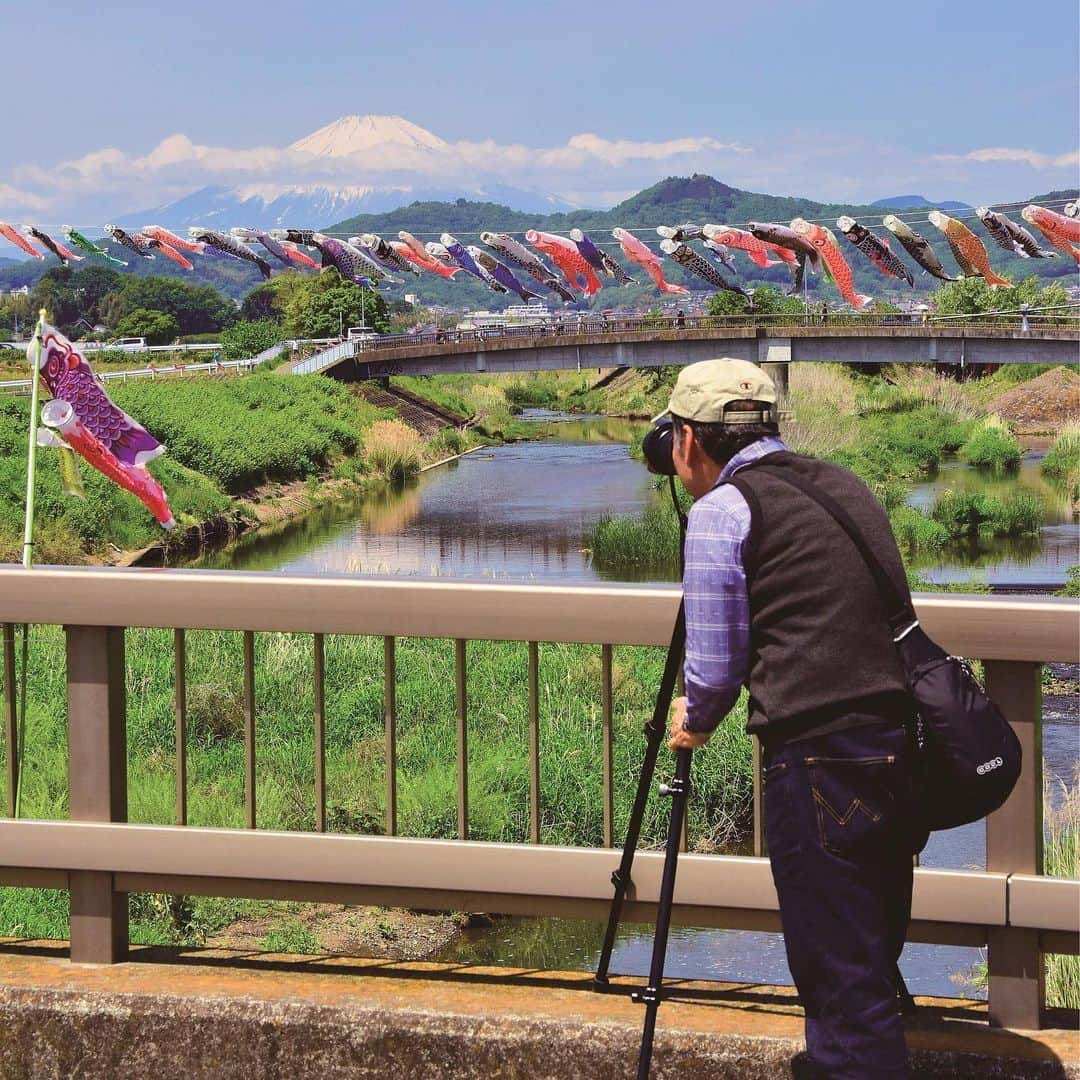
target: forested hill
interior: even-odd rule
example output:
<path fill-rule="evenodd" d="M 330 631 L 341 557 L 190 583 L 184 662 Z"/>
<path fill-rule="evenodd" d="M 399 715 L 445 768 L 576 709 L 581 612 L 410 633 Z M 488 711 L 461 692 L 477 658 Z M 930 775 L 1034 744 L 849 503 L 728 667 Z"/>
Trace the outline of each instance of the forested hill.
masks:
<path fill-rule="evenodd" d="M 560 233 L 575 227 L 604 233 L 618 225 L 633 229 L 688 221 L 738 224 L 753 220 L 786 222 L 797 215 L 812 218 L 834 218 L 845 213 L 855 216 L 881 216 L 882 208 L 848 204 L 828 204 L 800 198 L 772 196 L 735 189 L 707 175 L 697 174 L 690 177 L 668 177 L 607 211 L 583 210 L 545 215 L 522 213 L 494 203 L 470 202 L 462 198 L 452 203 L 416 203 L 386 213 L 358 215 L 329 227 L 334 234 L 373 232 L 393 236 L 402 228 L 420 235 L 448 231 L 466 242 L 473 242 L 481 230 L 520 232 L 533 227 Z"/>
<path fill-rule="evenodd" d="M 508 231 L 520 237 L 528 227 L 561 233 L 578 226 L 623 261 L 610 230 L 616 226 L 648 230 L 660 224 L 673 225 L 685 222 L 743 224 L 755 220 L 787 223 L 797 215 L 822 222 L 835 229 L 835 218 L 847 213 L 888 240 L 893 240 L 880 221 L 891 209 L 881 205 L 823 203 L 805 198 L 770 195 L 739 190 L 704 174 L 687 177 L 668 177 L 606 211 L 584 210 L 546 215 L 523 213 L 498 204 L 460 200 L 450 203 L 420 202 L 385 213 L 358 215 L 328 227 L 326 231 L 345 236 L 369 231 L 391 238 L 404 228 L 423 240 L 437 239 L 444 230 L 465 243 L 478 243 L 481 230 Z M 885 277 L 841 237 L 840 244 L 854 272 L 857 290 L 879 298 L 896 300 L 932 291 L 941 283 L 921 272 L 896 241 L 891 244 L 916 275 L 914 291 L 904 283 Z M 968 224 L 983 238 L 995 270 L 1018 282 L 1034 274 L 1048 279 L 1075 276 L 1075 263 L 1069 258 L 1029 260 L 1016 257 L 996 246 L 976 221 Z M 507 302 L 471 282 L 432 281 L 425 278 L 415 291 L 428 302 L 459 303 L 466 297 L 480 306 L 498 307 Z M 779 265 L 761 271 L 738 252 L 735 257 L 744 284 L 766 283 L 786 287 L 790 279 L 787 270 Z M 934 247 L 946 268 L 956 266 L 944 236 L 921 216 L 912 217 L 912 209 L 896 208 Z M 657 295 L 643 284 L 619 289 L 604 289 L 594 301 L 602 306 L 637 304 Z M 692 289 L 702 288 L 702 283 L 665 259 L 665 276 Z M 816 299 L 838 300 L 835 288 L 808 274 L 808 288 Z M 1056 191 L 1030 197 L 1021 201 L 1060 205 L 1065 198 L 1077 198 L 1077 191 Z M 642 238 L 649 242 L 659 239 L 645 234 Z"/>

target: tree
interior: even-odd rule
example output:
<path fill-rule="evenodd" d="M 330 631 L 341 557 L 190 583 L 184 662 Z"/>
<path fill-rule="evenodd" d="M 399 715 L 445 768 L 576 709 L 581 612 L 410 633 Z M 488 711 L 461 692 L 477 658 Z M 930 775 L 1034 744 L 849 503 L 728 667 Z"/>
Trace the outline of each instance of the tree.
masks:
<path fill-rule="evenodd" d="M 122 288 L 109 312 L 114 324 L 136 310 L 145 309 L 166 312 L 173 316 L 182 334 L 192 334 L 218 331 L 236 320 L 236 308 L 234 303 L 210 286 L 194 286 L 178 279 L 157 276 L 129 277 L 125 280 Z"/>
<path fill-rule="evenodd" d="M 1026 280 L 1016 285 L 992 289 L 982 277 L 967 278 L 945 284 L 932 297 L 936 312 L 941 315 L 974 315 L 1003 311 L 1016 312 L 1025 304 L 1032 308 L 1055 307 L 1067 304 L 1068 298 L 1064 287 L 1056 281 L 1040 288 L 1040 279 L 1030 275 Z"/>
<path fill-rule="evenodd" d="M 221 335 L 225 359 L 234 360 L 247 359 L 282 341 L 282 328 L 280 323 L 272 320 L 250 321 L 240 320 L 224 330 Z"/>
<path fill-rule="evenodd" d="M 749 306 L 745 298 L 738 294 L 728 291 L 719 292 L 710 298 L 706 306 L 707 314 L 717 316 L 783 314 L 803 314 L 804 308 L 802 299 L 797 297 L 786 297 L 777 290 L 768 286 L 758 286 L 752 290 L 753 308 Z"/>
<path fill-rule="evenodd" d="M 385 299 L 377 293 L 342 279 L 336 272 L 329 271 L 316 276 L 297 279 L 303 283 L 290 298 L 285 309 L 285 328 L 288 335 L 298 337 L 332 337 L 351 326 L 359 325 L 366 320 L 366 325 L 384 333 L 388 328 Z"/>
<path fill-rule="evenodd" d="M 125 316 L 114 328 L 117 337 L 144 337 L 148 345 L 163 345 L 171 343 L 177 337 L 178 325 L 176 320 L 170 313 L 146 309 L 136 309 Z"/>

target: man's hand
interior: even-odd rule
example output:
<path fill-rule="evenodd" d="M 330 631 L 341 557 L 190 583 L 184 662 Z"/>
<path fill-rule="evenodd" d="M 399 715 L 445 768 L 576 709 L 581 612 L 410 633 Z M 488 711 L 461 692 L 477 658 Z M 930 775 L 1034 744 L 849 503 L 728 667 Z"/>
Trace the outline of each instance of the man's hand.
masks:
<path fill-rule="evenodd" d="M 668 746 L 672 750 L 688 749 L 692 750 L 705 746 L 711 737 L 711 733 L 697 733 L 684 730 L 683 726 L 686 716 L 686 709 L 687 705 L 685 697 L 680 697 L 673 700 L 670 730 L 671 737 Z"/>

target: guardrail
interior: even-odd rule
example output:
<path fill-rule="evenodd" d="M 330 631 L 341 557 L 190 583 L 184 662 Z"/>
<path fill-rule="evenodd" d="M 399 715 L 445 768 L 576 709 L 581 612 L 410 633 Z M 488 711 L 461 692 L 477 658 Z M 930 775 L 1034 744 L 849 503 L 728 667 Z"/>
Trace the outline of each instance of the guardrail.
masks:
<path fill-rule="evenodd" d="M 127 892 L 147 891 L 603 918 L 610 898 L 610 873 L 617 865 L 614 805 L 613 649 L 623 646 L 665 646 L 680 598 L 678 589 L 625 586 L 550 587 L 225 572 L 13 567 L 0 569 L 0 619 L 3 623 L 9 814 L 15 764 L 13 623 L 62 624 L 66 635 L 71 821 L 0 820 L 0 884 L 68 889 L 71 896 L 71 959 L 107 963 L 127 956 Z M 915 606 L 926 630 L 952 652 L 984 659 L 987 686 L 1016 729 L 1024 751 L 1024 773 L 1006 805 L 988 819 L 986 871 L 917 869 L 911 939 L 987 947 L 991 1023 L 1028 1029 L 1039 1026 L 1043 952 L 1077 952 L 1080 945 L 1080 881 L 1042 877 L 1041 662 L 1080 660 L 1076 602 L 1061 599 L 918 595 Z M 603 837 L 606 848 L 545 847 L 538 796 L 542 768 L 540 651 L 547 642 L 599 645 L 601 737 L 595 754 L 603 775 Z M 386 836 L 327 835 L 325 754 L 327 633 L 382 638 L 382 683 L 386 751 Z M 399 637 L 441 638 L 454 640 L 457 841 L 399 837 L 396 687 Z M 520 688 L 528 703 L 529 844 L 470 842 L 468 650 L 490 640 L 527 643 Z M 316 833 L 256 831 L 255 634 L 311 633 Z M 245 831 L 187 826 L 186 629 L 239 630 L 243 641 Z M 127 825 L 125 627 L 163 627 L 174 630 L 177 825 Z M 777 930 L 777 902 L 762 849 L 760 763 L 755 752 L 753 857 L 686 854 L 680 865 L 674 919 L 683 924 Z M 662 853 L 642 852 L 635 864 L 635 891 L 625 917 L 650 921 L 658 898 Z"/>
<path fill-rule="evenodd" d="M 117 371 L 101 370 L 94 373 L 99 382 L 123 381 L 172 376 L 185 377 L 189 375 L 209 372 L 246 374 L 289 349 L 293 342 L 283 341 L 271 346 L 252 357 L 238 360 L 222 361 L 218 360 L 191 364 L 149 365 L 142 368 Z M 24 394 L 30 391 L 32 384 L 30 378 L 0 381 L 0 394 Z M 189 346 L 154 346 L 141 351 L 151 352 L 200 351 L 219 350 L 221 345 L 193 345 Z M 295 345 L 324 344 L 333 339 L 296 339 Z"/>
<path fill-rule="evenodd" d="M 1070 307 L 1065 314 L 1058 308 L 957 316 L 942 316 L 902 313 L 878 314 L 836 313 L 824 318 L 812 311 L 809 315 L 770 314 L 719 316 L 668 316 L 629 314 L 559 314 L 524 325 L 478 327 L 471 329 L 439 329 L 422 333 L 382 334 L 360 340 L 341 340 L 289 368 L 293 374 L 314 374 L 351 357 L 421 347 L 478 343 L 496 347 L 532 340 L 564 337 L 609 337 L 618 341 L 633 333 L 723 330 L 734 330 L 749 336 L 762 329 L 779 337 L 828 336 L 831 331 L 853 329 L 869 332 L 911 334 L 943 332 L 947 336 L 976 336 L 981 332 L 1015 331 L 1025 335 L 1038 336 L 1039 331 L 1062 331 L 1080 333 L 1080 310 Z"/>

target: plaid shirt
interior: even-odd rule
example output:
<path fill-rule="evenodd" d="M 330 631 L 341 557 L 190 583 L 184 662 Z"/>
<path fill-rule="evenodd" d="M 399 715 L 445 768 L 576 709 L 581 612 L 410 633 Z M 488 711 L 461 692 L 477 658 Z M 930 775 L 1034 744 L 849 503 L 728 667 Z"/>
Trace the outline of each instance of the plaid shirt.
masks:
<path fill-rule="evenodd" d="M 685 601 L 687 634 L 684 673 L 687 701 L 686 729 L 695 732 L 712 732 L 734 705 L 750 671 L 750 617 L 746 578 L 743 563 L 743 546 L 750 533 L 751 512 L 740 491 L 724 482 L 740 468 L 768 454 L 787 449 L 778 437 L 764 437 L 744 448 L 723 467 L 716 486 L 696 502 L 690 510 L 683 587 Z"/>

